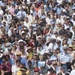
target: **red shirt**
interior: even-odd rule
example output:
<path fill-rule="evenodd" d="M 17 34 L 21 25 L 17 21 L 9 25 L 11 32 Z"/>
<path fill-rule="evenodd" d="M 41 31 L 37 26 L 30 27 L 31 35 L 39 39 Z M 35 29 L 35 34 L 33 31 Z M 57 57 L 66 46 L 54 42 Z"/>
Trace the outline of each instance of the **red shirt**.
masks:
<path fill-rule="evenodd" d="M 11 65 L 8 61 L 7 64 L 3 63 L 1 65 L 2 70 L 6 71 L 11 72 Z"/>

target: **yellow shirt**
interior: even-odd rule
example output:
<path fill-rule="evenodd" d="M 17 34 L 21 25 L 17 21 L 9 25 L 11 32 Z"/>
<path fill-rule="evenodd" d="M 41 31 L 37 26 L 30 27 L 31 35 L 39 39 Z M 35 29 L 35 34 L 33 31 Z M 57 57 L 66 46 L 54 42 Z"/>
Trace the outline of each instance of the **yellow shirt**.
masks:
<path fill-rule="evenodd" d="M 22 73 L 23 72 L 19 71 L 18 70 L 17 75 L 22 75 Z"/>
<path fill-rule="evenodd" d="M 19 71 L 18 70 L 17 75 L 22 75 L 22 73 L 23 72 Z M 26 72 L 27 75 L 30 75 L 30 73 L 28 69 Z"/>

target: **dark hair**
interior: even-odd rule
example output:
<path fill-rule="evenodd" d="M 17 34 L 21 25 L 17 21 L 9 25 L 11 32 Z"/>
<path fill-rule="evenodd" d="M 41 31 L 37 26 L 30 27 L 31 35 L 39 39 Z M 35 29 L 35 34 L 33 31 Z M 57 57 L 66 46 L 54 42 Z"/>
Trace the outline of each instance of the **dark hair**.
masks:
<path fill-rule="evenodd" d="M 57 75 L 62 75 L 62 73 L 58 73 Z"/>
<path fill-rule="evenodd" d="M 32 63 L 29 59 L 28 64 L 32 64 Z"/>
<path fill-rule="evenodd" d="M 20 60 L 16 60 L 16 63 L 20 62 Z"/>
<path fill-rule="evenodd" d="M 67 75 L 71 75 L 68 73 L 64 74 Z"/>
<path fill-rule="evenodd" d="M 7 62 L 8 60 L 4 54 L 1 59 L 5 59 Z"/>

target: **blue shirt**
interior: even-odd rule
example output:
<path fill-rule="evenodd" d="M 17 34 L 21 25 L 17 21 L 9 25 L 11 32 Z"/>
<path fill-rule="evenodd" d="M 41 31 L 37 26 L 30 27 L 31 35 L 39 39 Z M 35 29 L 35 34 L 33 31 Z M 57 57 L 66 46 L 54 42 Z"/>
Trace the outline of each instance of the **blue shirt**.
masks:
<path fill-rule="evenodd" d="M 21 57 L 20 60 L 21 63 L 23 64 L 27 67 L 28 67 L 27 64 L 27 60 L 23 57 Z"/>
<path fill-rule="evenodd" d="M 71 56 L 67 53 L 63 53 L 60 57 L 60 62 L 62 62 L 66 63 L 71 61 Z"/>

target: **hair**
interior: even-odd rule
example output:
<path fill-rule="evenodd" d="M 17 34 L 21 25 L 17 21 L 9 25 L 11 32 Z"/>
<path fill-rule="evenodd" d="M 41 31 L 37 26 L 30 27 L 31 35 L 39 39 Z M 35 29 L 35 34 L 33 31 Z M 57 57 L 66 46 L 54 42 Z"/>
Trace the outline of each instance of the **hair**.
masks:
<path fill-rule="evenodd" d="M 16 63 L 20 62 L 20 60 L 16 60 Z"/>
<path fill-rule="evenodd" d="M 62 73 L 58 73 L 57 75 L 62 75 Z"/>
<path fill-rule="evenodd" d="M 28 64 L 32 64 L 32 63 L 29 59 Z"/>
<path fill-rule="evenodd" d="M 5 59 L 7 61 L 9 60 L 7 58 L 4 54 L 1 59 Z"/>
<path fill-rule="evenodd" d="M 68 73 L 64 74 L 67 75 L 71 75 Z"/>

